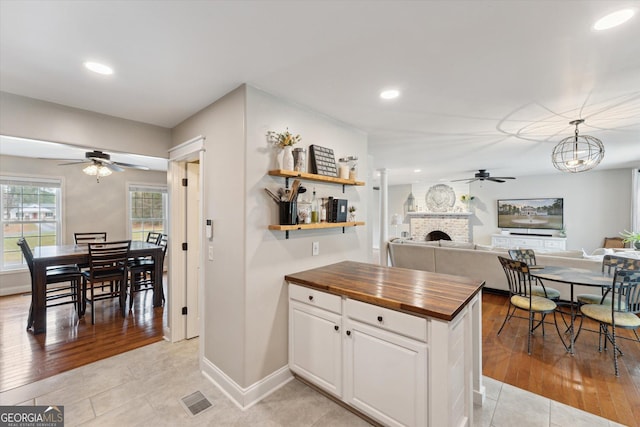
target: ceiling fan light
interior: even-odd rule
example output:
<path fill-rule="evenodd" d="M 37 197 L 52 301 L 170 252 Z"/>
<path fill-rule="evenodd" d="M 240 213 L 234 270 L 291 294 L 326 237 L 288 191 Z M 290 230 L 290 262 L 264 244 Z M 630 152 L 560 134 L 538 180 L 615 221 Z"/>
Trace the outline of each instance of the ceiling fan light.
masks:
<path fill-rule="evenodd" d="M 96 176 L 98 173 L 98 166 L 95 164 L 91 164 L 83 168 L 83 172 L 88 175 L 92 176 Z"/>
<path fill-rule="evenodd" d="M 103 165 L 99 165 L 97 169 L 97 174 L 99 177 L 103 177 L 108 176 L 112 174 L 112 171 L 107 167 Z"/>

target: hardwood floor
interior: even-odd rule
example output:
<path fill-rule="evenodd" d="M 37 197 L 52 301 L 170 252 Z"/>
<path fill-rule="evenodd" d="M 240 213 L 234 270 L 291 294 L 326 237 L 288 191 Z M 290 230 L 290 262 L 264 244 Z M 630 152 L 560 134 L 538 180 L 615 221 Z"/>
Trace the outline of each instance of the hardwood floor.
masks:
<path fill-rule="evenodd" d="M 163 325 L 166 321 L 165 307 L 153 308 L 153 291 L 144 291 L 136 294 L 134 308 L 123 320 L 119 312 L 117 299 L 96 302 L 96 325 L 91 325 L 90 306 L 83 319 L 78 319 L 72 304 L 48 308 L 47 313 L 47 333 L 36 335 L 26 329 L 28 313 L 31 298 L 29 294 L 0 297 L 0 392 L 24 385 L 93 362 L 162 340 Z"/>
<path fill-rule="evenodd" d="M 597 333 L 583 331 L 577 342 L 574 357 L 566 353 L 552 323 L 548 323 L 544 339 L 537 330 L 533 338 L 531 356 L 526 354 L 527 336 L 527 320 L 513 318 L 498 337 L 497 332 L 504 318 L 508 303 L 505 296 L 484 293 L 483 302 L 483 374 L 495 379 L 632 427 L 640 427 L 640 343 L 622 341 L 624 356 L 620 357 L 620 377 L 615 378 L 610 351 L 599 353 L 597 349 Z M 163 324 L 167 322 L 164 308 L 152 308 L 152 292 L 143 292 L 136 295 L 135 310 L 124 319 L 118 314 L 116 301 L 104 301 L 98 305 L 96 325 L 91 326 L 90 315 L 79 321 L 71 305 L 49 308 L 48 313 L 48 333 L 36 336 L 25 330 L 30 295 L 0 297 L 0 392 L 39 380 L 76 367 L 161 340 Z M 595 324 L 584 324 L 590 329 L 595 329 Z M 625 336 L 633 336 L 627 330 Z"/>
<path fill-rule="evenodd" d="M 483 297 L 483 370 L 484 375 L 543 396 L 632 427 L 640 426 L 640 343 L 622 339 L 620 345 L 625 355 L 619 357 L 620 377 L 615 377 L 611 350 L 598 353 L 598 334 L 583 329 L 597 330 L 596 322 L 586 322 L 575 346 L 575 355 L 571 356 L 564 350 L 551 318 L 545 322 L 545 337 L 537 329 L 532 340 L 532 355 L 527 355 L 527 335 L 528 323 L 526 319 L 513 318 L 498 337 L 497 332 L 503 322 L 507 307 L 507 297 L 485 293 Z M 625 330 L 620 335 L 633 338 L 633 332 Z"/>

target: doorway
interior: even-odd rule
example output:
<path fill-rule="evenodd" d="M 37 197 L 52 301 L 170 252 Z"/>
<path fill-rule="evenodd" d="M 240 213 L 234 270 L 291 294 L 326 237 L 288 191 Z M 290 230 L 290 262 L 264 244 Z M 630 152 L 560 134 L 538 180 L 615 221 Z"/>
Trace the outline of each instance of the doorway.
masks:
<path fill-rule="evenodd" d="M 202 173 L 204 161 L 203 138 L 200 137 L 184 143 L 170 151 L 168 174 L 170 216 L 169 220 L 170 236 L 170 246 L 168 287 L 169 297 L 169 319 L 165 337 L 173 342 L 198 336 L 200 328 L 200 306 L 203 277 L 202 239 L 203 221 Z"/>

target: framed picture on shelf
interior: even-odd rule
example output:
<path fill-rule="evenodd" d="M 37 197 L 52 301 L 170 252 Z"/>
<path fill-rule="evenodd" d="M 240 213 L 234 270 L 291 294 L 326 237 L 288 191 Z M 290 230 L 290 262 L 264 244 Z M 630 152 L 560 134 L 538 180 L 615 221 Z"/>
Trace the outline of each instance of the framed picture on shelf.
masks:
<path fill-rule="evenodd" d="M 327 176 L 337 177 L 338 173 L 333 150 L 328 148 L 315 145 L 310 145 L 310 153 L 311 173 Z"/>

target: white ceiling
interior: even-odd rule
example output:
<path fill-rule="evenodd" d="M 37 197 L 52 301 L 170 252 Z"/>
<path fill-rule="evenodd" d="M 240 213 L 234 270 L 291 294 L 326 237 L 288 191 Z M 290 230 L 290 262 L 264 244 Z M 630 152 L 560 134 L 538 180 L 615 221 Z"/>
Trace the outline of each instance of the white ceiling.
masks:
<path fill-rule="evenodd" d="M 7 92 L 171 128 L 244 82 L 362 129 L 369 134 L 369 148 L 376 168 L 387 168 L 391 184 L 470 177 L 478 169 L 487 169 L 495 176 L 557 173 L 549 157 L 556 142 L 574 132 L 568 122 L 579 117 L 586 119 L 579 131 L 603 140 L 606 154 L 598 169 L 640 166 L 640 1 L 267 1 L 24 1 L 0 0 L 0 90 Z M 591 29 L 597 18 L 624 7 L 633 7 L 639 12 L 627 24 L 601 33 Z M 107 77 L 90 74 L 81 65 L 88 59 L 113 65 L 116 74 Z M 402 97 L 385 102 L 377 96 L 383 88 L 399 88 Z"/>

